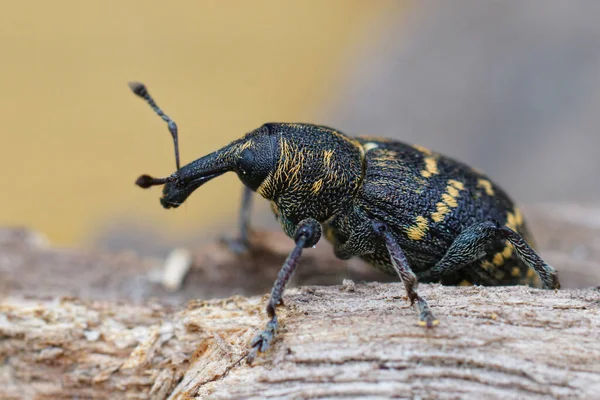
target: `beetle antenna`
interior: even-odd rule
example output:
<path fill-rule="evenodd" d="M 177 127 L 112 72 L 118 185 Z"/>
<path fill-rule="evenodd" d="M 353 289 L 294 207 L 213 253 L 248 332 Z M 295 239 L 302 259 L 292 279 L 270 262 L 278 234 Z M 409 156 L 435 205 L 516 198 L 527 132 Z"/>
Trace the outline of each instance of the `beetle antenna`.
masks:
<path fill-rule="evenodd" d="M 148 175 L 142 175 L 136 180 L 135 184 L 140 187 L 145 189 L 150 187 L 176 181 L 179 178 L 178 173 L 177 173 L 165 178 L 154 178 Z"/>
<path fill-rule="evenodd" d="M 180 168 L 180 161 L 178 143 L 178 129 L 176 123 L 167 115 L 160 109 L 154 100 L 149 93 L 145 85 L 139 82 L 130 82 L 129 86 L 133 93 L 142 98 L 147 102 L 150 106 L 167 124 L 170 132 L 173 139 L 175 154 L 177 171 L 179 172 Z"/>

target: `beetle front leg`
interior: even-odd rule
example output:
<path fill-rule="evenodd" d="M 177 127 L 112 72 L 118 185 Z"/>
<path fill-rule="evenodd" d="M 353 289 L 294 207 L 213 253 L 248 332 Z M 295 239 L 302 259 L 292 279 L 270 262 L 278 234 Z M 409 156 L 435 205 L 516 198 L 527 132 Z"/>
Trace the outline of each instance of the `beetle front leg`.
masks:
<path fill-rule="evenodd" d="M 418 282 L 416 275 L 412 271 L 404 253 L 393 236 L 389 231 L 386 224 L 375 220 L 372 225 L 376 233 L 384 240 L 391 259 L 392 264 L 394 268 L 404 284 L 408 297 L 412 305 L 416 302 L 419 313 L 419 324 L 430 328 L 438 324 L 439 321 L 433 315 L 426 300 L 419 295 L 417 290 Z"/>
<path fill-rule="evenodd" d="M 240 254 L 248 250 L 249 244 L 250 217 L 252 201 L 252 190 L 246 186 L 243 187 L 242 200 L 239 217 L 239 236 L 235 237 L 223 237 L 222 240 L 229 248 L 233 253 Z"/>
<path fill-rule="evenodd" d="M 251 364 L 258 352 L 263 352 L 267 350 L 276 332 L 278 325 L 277 315 L 275 310 L 277 305 L 281 302 L 284 289 L 286 285 L 292 276 L 297 265 L 303 249 L 314 246 L 319 241 L 321 234 L 321 226 L 315 219 L 309 218 L 300 222 L 297 226 L 294 239 L 295 241 L 295 246 L 284 263 L 273 286 L 266 310 L 270 319 L 266 326 L 266 328 L 251 341 L 251 349 L 247 357 L 248 362 Z"/>

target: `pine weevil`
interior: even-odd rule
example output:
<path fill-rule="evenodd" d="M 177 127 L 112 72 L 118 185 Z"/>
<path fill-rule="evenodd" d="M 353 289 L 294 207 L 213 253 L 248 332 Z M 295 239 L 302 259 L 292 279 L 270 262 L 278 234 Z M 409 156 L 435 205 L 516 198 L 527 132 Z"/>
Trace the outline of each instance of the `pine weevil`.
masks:
<path fill-rule="evenodd" d="M 284 288 L 294 272 L 303 248 L 315 246 L 322 234 L 332 243 L 336 257 L 347 259 L 357 256 L 388 273 L 400 275 L 411 304 L 417 304 L 419 325 L 432 327 L 438 323 L 426 301 L 417 291 L 418 282 L 440 282 L 445 285 L 527 285 L 555 290 L 560 287 L 555 269 L 543 261 L 530 245 L 532 241 L 522 214 L 503 190 L 482 173 L 460 162 L 425 148 L 383 138 L 359 136 L 351 137 L 329 127 L 303 123 L 267 123 L 220 149 L 180 168 L 179 159 L 177 126 L 156 104 L 142 83 L 130 83 L 132 91 L 147 101 L 153 109 L 167 124 L 174 141 L 177 171 L 168 177 L 159 179 L 142 174 L 135 183 L 143 188 L 164 184 L 161 203 L 164 208 L 176 208 L 204 183 L 229 171 L 234 171 L 245 185 L 242 204 L 240 236 L 237 241 L 238 248 L 247 245 L 251 193 L 256 192 L 270 201 L 274 213 L 286 234 L 295 240 L 295 247 L 286 260 L 274 284 L 266 309 L 269 319 L 265 329 L 252 340 L 248 361 L 269 347 L 278 325 L 276 307 L 281 301 Z"/>

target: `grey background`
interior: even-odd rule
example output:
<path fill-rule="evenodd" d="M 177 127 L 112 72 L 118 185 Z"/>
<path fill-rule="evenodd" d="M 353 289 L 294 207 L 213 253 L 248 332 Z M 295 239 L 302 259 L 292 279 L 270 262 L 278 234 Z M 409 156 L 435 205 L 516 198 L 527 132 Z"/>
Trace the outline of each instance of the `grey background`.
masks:
<path fill-rule="evenodd" d="M 597 176 L 600 169 L 598 153 L 600 121 L 600 1 L 535 0 L 487 1 L 476 0 L 442 1 L 418 1 L 409 15 L 388 15 L 381 25 L 384 30 L 383 40 L 366 48 L 357 58 L 355 65 L 347 76 L 337 103 L 322 114 L 329 124 L 349 133 L 376 133 L 427 146 L 467 162 L 483 170 L 520 202 L 561 201 L 598 201 L 600 191 Z"/>

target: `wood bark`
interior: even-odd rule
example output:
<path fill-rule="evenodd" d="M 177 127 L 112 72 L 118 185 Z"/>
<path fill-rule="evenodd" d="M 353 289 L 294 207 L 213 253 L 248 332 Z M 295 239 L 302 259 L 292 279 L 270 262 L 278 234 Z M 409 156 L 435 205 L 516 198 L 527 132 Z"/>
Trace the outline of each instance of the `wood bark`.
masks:
<path fill-rule="evenodd" d="M 286 306 L 279 308 L 281 328 L 273 348 L 249 366 L 242 359 L 250 339 L 265 324 L 264 297 L 232 297 L 224 300 L 192 301 L 180 309 L 151 302 L 144 306 L 76 300 L 72 298 L 40 300 L 6 299 L 1 306 L 0 328 L 2 363 L 0 370 L 0 397 L 6 399 L 99 398 L 103 399 L 274 398 L 354 397 L 363 395 L 407 398 L 516 398 L 598 398 L 600 394 L 600 292 L 593 290 L 546 291 L 521 287 L 488 288 L 423 285 L 421 290 L 442 323 L 431 331 L 417 325 L 415 311 L 405 304 L 401 283 L 347 284 L 343 286 L 316 286 L 291 289 L 285 297 Z"/>
<path fill-rule="evenodd" d="M 168 291 L 161 282 L 164 262 L 131 254 L 114 254 L 49 248 L 34 234 L 24 230 L 0 229 L 0 399 L 78 399 L 296 398 L 335 397 L 477 399 L 481 398 L 600 399 L 600 292 L 596 287 L 600 282 L 600 208 L 569 205 L 536 207 L 532 224 L 543 256 L 558 268 L 565 290 L 547 291 L 521 287 L 443 287 L 439 285 L 419 286 L 441 324 L 430 331 L 417 325 L 415 310 L 406 304 L 402 283 L 361 283 L 383 277 L 360 263 L 346 264 L 333 258 L 327 246 L 307 251 L 294 283 L 303 286 L 289 289 L 284 296 L 285 305 L 278 308 L 281 327 L 271 350 L 257 358 L 252 367 L 243 360 L 249 341 L 267 323 L 264 308 L 267 297 L 251 294 L 267 292 L 292 242 L 278 233 L 258 232 L 253 235 L 253 251 L 235 256 L 218 242 L 193 251 L 194 261 L 178 291 Z M 305 285 L 340 283 L 343 277 L 353 278 L 335 286 Z M 227 297 L 216 300 L 196 300 L 213 296 Z"/>

